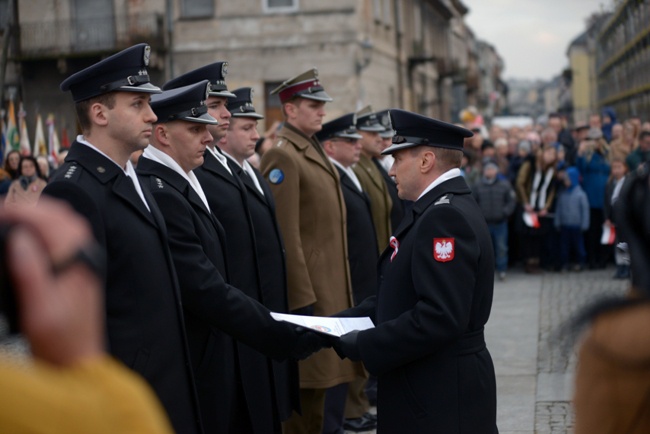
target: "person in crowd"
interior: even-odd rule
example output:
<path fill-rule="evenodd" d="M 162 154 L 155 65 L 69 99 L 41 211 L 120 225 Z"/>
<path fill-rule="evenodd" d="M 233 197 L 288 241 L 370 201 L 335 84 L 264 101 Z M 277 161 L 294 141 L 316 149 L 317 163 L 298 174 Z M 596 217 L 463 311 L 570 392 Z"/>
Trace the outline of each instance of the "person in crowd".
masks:
<path fill-rule="evenodd" d="M 4 163 L 4 171 L 9 174 L 12 180 L 18 177 L 19 164 L 21 156 L 20 152 L 14 149 L 9 151 L 5 156 Z"/>
<path fill-rule="evenodd" d="M 396 178 L 400 197 L 414 201 L 412 208 L 391 238 L 390 247 L 382 253 L 378 265 L 380 286 L 376 297 L 370 297 L 360 305 L 339 315 L 345 316 L 370 316 L 377 327 L 344 335 L 333 343 L 340 356 L 362 361 L 368 370 L 378 376 L 378 434 L 399 433 L 421 434 L 434 432 L 451 433 L 494 434 L 498 432 L 496 421 L 496 383 L 493 364 L 484 340 L 483 329 L 490 313 L 494 283 L 494 259 L 487 225 L 459 169 L 462 156 L 463 138 L 472 134 L 469 130 L 416 114 L 396 109 L 391 111 L 392 123 L 396 131 L 392 146 L 383 152 L 394 154 L 395 162 L 389 173 Z"/>
<path fill-rule="evenodd" d="M 591 113 L 589 116 L 588 120 L 588 124 L 590 128 L 591 129 L 595 129 L 600 130 L 602 135 L 602 131 L 603 121 L 601 115 L 598 113 Z"/>
<path fill-rule="evenodd" d="M 615 140 L 617 140 L 622 137 L 623 131 L 623 124 L 617 122 L 612 125 L 611 130 L 611 138 L 610 145 Z"/>
<path fill-rule="evenodd" d="M 381 171 L 375 162 L 381 154 L 384 142 L 379 134 L 385 130 L 370 106 L 367 106 L 356 113 L 356 128 L 362 137 L 360 141 L 362 148 L 360 158 L 353 169 L 366 193 L 369 197 L 375 231 L 377 239 L 378 254 L 388 245 L 391 232 L 391 223 L 390 219 L 392 207 L 392 201 L 387 184 Z"/>
<path fill-rule="evenodd" d="M 362 151 L 361 136 L 356 129 L 355 113 L 350 113 L 324 124 L 322 129 L 316 135 L 328 157 L 336 167 L 341 179 L 341 187 L 345 201 L 348 242 L 348 255 L 355 306 L 359 304 L 368 297 L 376 295 L 377 289 L 376 263 L 379 256 L 371 209 L 370 201 L 352 167 L 359 160 Z M 330 424 L 334 429 L 328 427 L 327 421 L 322 432 L 326 434 L 338 434 L 342 425 L 345 430 L 357 432 L 376 429 L 376 415 L 369 413 L 369 400 L 364 391 L 367 375 L 357 378 L 348 385 L 337 386 L 337 392 L 328 392 L 327 400 L 337 400 L 346 403 L 337 420 Z M 330 396 L 337 393 L 340 396 Z"/>
<path fill-rule="evenodd" d="M 578 331 L 589 324 L 585 338 L 580 341 L 574 394 L 575 434 L 591 434 L 620 433 L 640 434 L 650 432 L 650 413 L 648 409 L 648 398 L 650 391 L 650 330 L 647 326 L 650 316 L 650 203 L 650 167 L 646 166 L 637 171 L 631 172 L 622 189 L 614 207 L 615 221 L 629 247 L 632 272 L 632 282 L 630 290 L 626 296 L 602 300 L 584 309 L 574 320 L 573 329 Z"/>
<path fill-rule="evenodd" d="M 220 141 L 219 146 L 228 159 L 229 167 L 240 178 L 246 189 L 247 202 L 255 238 L 255 261 L 258 268 L 260 282 L 259 301 L 273 312 L 288 313 L 286 262 L 283 241 L 275 215 L 275 202 L 268 184 L 259 171 L 250 165 L 248 160 L 254 152 L 254 144 L 260 140 L 256 127 L 259 119 L 263 119 L 262 115 L 256 112 L 253 103 L 253 88 L 245 87 L 233 91 L 235 97 L 228 100 L 228 110 L 232 112 L 225 140 Z M 262 378 L 256 388 L 257 395 L 261 395 L 267 388 L 274 396 L 278 420 L 285 421 L 290 417 L 293 411 L 299 411 L 299 397 L 298 366 L 294 360 L 268 360 L 271 364 L 268 368 L 272 374 L 267 381 Z M 264 372 L 261 368 L 257 375 L 262 376 Z"/>
<path fill-rule="evenodd" d="M 526 273 L 536 274 L 541 271 L 540 267 L 548 267 L 551 261 L 548 243 L 551 237 L 545 237 L 553 227 L 552 213 L 555 202 L 556 185 L 555 178 L 557 166 L 557 148 L 551 145 L 543 148 L 535 157 L 525 161 L 518 172 L 515 187 L 522 214 L 515 216 L 517 230 L 520 235 L 521 253 Z"/>
<path fill-rule="evenodd" d="M 483 175 L 478 183 L 473 187 L 472 192 L 477 203 L 487 223 L 493 245 L 496 263 L 496 270 L 500 281 L 505 280 L 508 266 L 508 220 L 514 211 L 516 203 L 516 199 L 514 191 L 508 180 L 499 178 L 499 167 L 494 161 L 489 160 L 483 164 Z"/>
<path fill-rule="evenodd" d="M 602 228 L 604 221 L 603 210 L 606 185 L 610 175 L 610 165 L 608 161 L 609 148 L 603 137 L 600 129 L 591 127 L 587 140 L 580 143 L 576 160 L 576 165 L 582 178 L 582 186 L 589 200 L 590 211 L 589 228 L 585 235 L 585 244 L 587 251 L 587 260 L 590 269 L 600 269 L 605 268 L 609 255 L 608 246 L 601 245 Z"/>
<path fill-rule="evenodd" d="M 205 193 L 193 170 L 202 165 L 206 147 L 213 140 L 206 125 L 217 125 L 217 120 L 209 115 L 205 100 L 210 88 L 208 79 L 195 84 L 164 91 L 161 95 L 152 98 L 151 106 L 158 119 L 154 124 L 150 146 L 146 148 L 139 162 L 138 175 L 144 184 L 151 187 L 153 195 L 162 212 L 169 234 L 169 245 L 180 285 L 190 352 L 201 411 L 203 428 L 208 432 L 280 434 L 280 424 L 274 405 L 275 400 L 269 383 L 266 390 L 259 383 L 256 391 L 268 401 L 260 403 L 247 394 L 245 379 L 246 369 L 265 370 L 260 373 L 270 382 L 268 367 L 247 357 L 244 364 L 239 360 L 245 357 L 233 339 L 273 358 L 303 357 L 320 348 L 316 334 L 310 332 L 300 335 L 289 324 L 274 320 L 267 309 L 244 291 L 228 284 L 226 234 L 212 212 Z"/>
<path fill-rule="evenodd" d="M 11 184 L 4 201 L 5 206 L 14 206 L 21 205 L 32 206 L 36 205 L 41 194 L 47 183 L 43 178 L 37 160 L 31 156 L 22 156 L 20 159 L 17 177 Z"/>
<path fill-rule="evenodd" d="M 613 126 L 617 123 L 617 119 L 615 111 L 612 107 L 604 107 L 601 112 L 601 129 L 603 136 L 607 143 L 611 143 L 613 136 L 612 130 Z"/>
<path fill-rule="evenodd" d="M 205 194 L 211 214 L 217 219 L 226 235 L 222 237 L 227 272 L 220 271 L 227 282 L 262 304 L 275 294 L 262 292 L 260 270 L 257 255 L 258 245 L 249 204 L 247 189 L 242 180 L 244 174 L 238 164 L 233 167 L 234 160 L 223 153 L 223 146 L 228 144 L 227 136 L 232 120 L 232 114 L 228 108 L 230 102 L 237 99 L 236 95 L 228 90 L 226 79 L 228 62 L 219 61 L 189 71 L 165 83 L 162 89 L 169 90 L 196 83 L 208 79 L 211 85 L 206 103 L 209 114 L 218 120 L 218 124 L 206 124 L 212 138 L 206 149 L 202 165 L 192 171 Z M 264 427 L 273 427 L 279 431 L 281 419 L 277 410 L 273 407 L 275 391 L 273 376 L 273 361 L 243 342 L 234 342 L 235 349 L 232 355 L 235 364 L 239 366 L 238 375 L 231 376 L 241 382 L 243 401 L 252 414 L 258 414 L 252 421 L 255 432 L 263 432 Z M 287 291 L 282 286 L 272 291 Z M 241 114 L 242 104 L 236 106 Z M 214 417 L 211 426 L 220 418 Z M 246 128 L 255 128 L 249 123 Z M 288 410 L 283 407 L 283 414 Z M 277 386 L 283 388 L 287 385 Z"/>
<path fill-rule="evenodd" d="M 650 131 L 641 131 L 639 135 L 639 142 L 638 147 L 629 154 L 626 159 L 626 163 L 630 171 L 633 171 L 643 164 L 647 165 L 650 160 Z"/>
<path fill-rule="evenodd" d="M 610 144 L 610 161 L 617 159 L 621 159 L 625 160 L 632 151 L 638 147 L 638 133 L 636 125 L 629 120 L 624 122 L 621 137 L 612 140 Z"/>
<path fill-rule="evenodd" d="M 503 179 L 508 179 L 510 168 L 510 164 L 508 144 L 508 140 L 504 137 L 500 137 L 494 142 L 495 150 L 494 160 L 499 168 L 499 177 Z"/>
<path fill-rule="evenodd" d="M 576 167 L 568 167 L 563 173 L 564 187 L 559 190 L 554 219 L 555 229 L 559 231 L 559 269 L 565 271 L 569 269 L 569 261 L 571 252 L 578 259 L 574 267 L 573 271 L 583 271 L 586 261 L 586 254 L 583 233 L 589 229 L 590 210 L 587 196 L 580 186 L 580 173 Z"/>
<path fill-rule="evenodd" d="M 576 144 L 570 131 L 567 127 L 567 122 L 565 118 L 558 113 L 551 113 L 548 118 L 547 127 L 551 129 L 555 132 L 555 138 L 552 142 L 558 141 L 565 147 L 568 163 L 573 165 L 573 158 L 575 154 Z M 549 144 L 550 136 L 546 141 L 542 136 L 543 145 Z"/>
<path fill-rule="evenodd" d="M 71 91 L 82 132 L 72 144 L 64 164 L 58 169 L 43 192 L 44 196 L 57 197 L 67 202 L 90 222 L 94 235 L 106 256 L 105 299 L 108 346 L 111 354 L 144 377 L 153 388 L 165 409 L 176 433 L 201 433 L 199 410 L 193 381 L 181 306 L 180 290 L 171 256 L 163 217 L 148 189 L 141 185 L 129 159 L 132 153 L 147 147 L 156 117 L 149 104 L 151 94 L 160 93 L 160 89 L 150 83 L 146 68 L 150 55 L 150 46 L 138 43 L 72 75 L 62 82 L 61 91 Z"/>
<path fill-rule="evenodd" d="M 606 187 L 605 192 L 603 212 L 606 226 L 616 228 L 615 218 L 613 208 L 620 196 L 621 190 L 625 182 L 627 175 L 627 166 L 624 159 L 616 158 L 611 161 L 611 175 Z M 621 235 L 620 231 L 615 230 L 616 237 L 613 243 L 614 247 L 614 257 L 616 266 L 615 279 L 626 279 L 630 277 L 629 262 L 629 255 L 627 251 L 627 245 Z"/>
<path fill-rule="evenodd" d="M 0 278 L 4 282 L 10 280 L 17 301 L 16 324 L 29 343 L 32 357 L 29 363 L 19 362 L 5 354 L 0 355 L 0 385 L 2 392 L 0 411 L 0 431 L 4 433 L 80 434 L 85 433 L 109 434 L 118 433 L 172 434 L 172 428 L 159 402 L 145 380 L 105 353 L 106 337 L 104 323 L 102 288 L 105 261 L 93 239 L 88 223 L 64 204 L 45 199 L 35 207 L 0 208 L 3 255 L 7 268 L 0 269 Z M 10 287 L 0 286 L 2 314 L 9 314 L 9 305 L 5 303 Z"/>
<path fill-rule="evenodd" d="M 289 308 L 293 314 L 328 316 L 352 306 L 353 301 L 347 254 L 347 237 L 345 219 L 345 205 L 337 170 L 327 157 L 314 134 L 321 130 L 326 103 L 332 100 L 319 81 L 317 69 L 312 69 L 285 81 L 271 93 L 279 95 L 285 120 L 277 135 L 276 144 L 263 155 L 261 163 L 262 172 L 268 181 L 276 203 L 277 219 L 284 238 L 286 253 Z M 328 389 L 353 380 L 362 372 L 360 367 L 347 360 L 341 361 L 333 350 L 326 349 L 299 364 L 301 414 L 295 412 L 283 426 L 285 434 L 305 433 L 321 433 L 325 412 L 325 396 Z"/>

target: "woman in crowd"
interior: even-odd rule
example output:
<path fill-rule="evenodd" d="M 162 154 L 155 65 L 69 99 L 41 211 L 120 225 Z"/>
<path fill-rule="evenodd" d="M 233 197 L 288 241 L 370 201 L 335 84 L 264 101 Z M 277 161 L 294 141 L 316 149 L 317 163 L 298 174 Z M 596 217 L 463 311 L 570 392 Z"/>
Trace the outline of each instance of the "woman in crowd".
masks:
<path fill-rule="evenodd" d="M 537 153 L 536 157 L 527 160 L 522 164 L 516 179 L 515 188 L 521 209 L 519 215 L 514 217 L 518 220 L 515 224 L 520 234 L 521 246 L 521 251 L 526 273 L 540 273 L 540 266 L 548 268 L 551 264 L 551 257 L 550 246 L 544 242 L 544 235 L 548 234 L 553 228 L 552 208 L 554 204 L 556 184 L 555 179 L 557 160 L 557 150 L 555 146 L 545 146 Z"/>
<path fill-rule="evenodd" d="M 31 156 L 23 156 L 20 160 L 18 168 L 18 178 L 11 183 L 5 199 L 5 206 L 24 205 L 35 205 L 42 191 L 45 187 L 47 183 L 43 180 L 39 167 L 35 158 Z"/>
<path fill-rule="evenodd" d="M 18 165 L 20 160 L 20 155 L 19 151 L 15 150 L 11 150 L 6 154 L 3 167 L 0 171 L 0 195 L 6 194 L 13 180 L 17 178 L 18 169 Z"/>
<path fill-rule="evenodd" d="M 635 123 L 629 121 L 624 122 L 621 137 L 612 141 L 610 145 L 610 152 L 609 156 L 611 162 L 615 159 L 620 159 L 624 160 L 638 145 L 638 136 L 639 132 Z"/>

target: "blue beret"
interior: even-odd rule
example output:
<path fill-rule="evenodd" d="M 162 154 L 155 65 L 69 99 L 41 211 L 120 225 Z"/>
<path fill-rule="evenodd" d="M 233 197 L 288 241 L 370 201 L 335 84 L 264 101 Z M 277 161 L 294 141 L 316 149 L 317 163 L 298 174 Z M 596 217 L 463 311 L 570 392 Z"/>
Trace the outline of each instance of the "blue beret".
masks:
<path fill-rule="evenodd" d="M 263 119 L 264 116 L 256 112 L 252 103 L 253 89 L 249 87 L 243 87 L 233 91 L 235 98 L 228 100 L 228 109 L 230 112 L 232 117 L 245 117 L 257 119 Z"/>
<path fill-rule="evenodd" d="M 350 113 L 335 119 L 322 125 L 322 129 L 316 133 L 316 138 L 320 141 L 330 140 L 335 137 L 338 137 L 354 139 L 360 139 L 363 137 L 358 134 L 355 124 L 356 115 L 354 113 Z"/>
<path fill-rule="evenodd" d="M 123 50 L 91 66 L 72 75 L 62 82 L 59 88 L 63 91 L 71 91 L 74 101 L 79 102 L 87 99 L 114 91 L 119 91 L 153 93 L 160 93 L 161 89 L 150 84 L 149 76 L 146 67 L 149 63 L 150 51 L 149 45 L 142 43 Z"/>
<path fill-rule="evenodd" d="M 398 109 L 391 109 L 390 114 L 393 127 L 396 131 L 392 141 L 392 145 L 383 151 L 382 154 L 390 154 L 398 150 L 418 146 L 426 146 L 463 150 L 464 139 L 473 136 L 472 132 L 464 128 L 435 119 L 426 117 L 418 114 Z"/>
<path fill-rule="evenodd" d="M 225 80 L 227 73 L 228 62 L 224 61 L 219 61 L 188 72 L 175 78 L 170 80 L 163 85 L 163 90 L 169 90 L 193 84 L 205 80 L 209 80 L 211 88 L 210 91 L 210 96 L 224 97 L 229 98 L 235 98 L 234 94 L 228 91 Z"/>
<path fill-rule="evenodd" d="M 158 118 L 157 123 L 163 123 L 178 120 L 215 125 L 218 123 L 216 119 L 209 115 L 205 100 L 207 99 L 210 86 L 208 80 L 206 80 L 187 86 L 165 91 L 158 95 L 153 96 L 151 100 L 151 105 L 152 109 Z"/>

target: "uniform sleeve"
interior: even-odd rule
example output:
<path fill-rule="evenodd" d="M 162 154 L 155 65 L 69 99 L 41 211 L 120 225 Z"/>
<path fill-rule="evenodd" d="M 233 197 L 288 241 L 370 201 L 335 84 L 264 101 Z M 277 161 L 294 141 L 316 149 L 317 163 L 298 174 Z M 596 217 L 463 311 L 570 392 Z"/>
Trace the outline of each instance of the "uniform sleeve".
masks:
<path fill-rule="evenodd" d="M 209 324 L 221 330 L 240 341 L 271 357 L 287 357 L 292 348 L 294 335 L 290 327 L 273 319 L 268 309 L 248 296 L 240 290 L 227 284 L 216 267 L 203 250 L 202 241 L 199 237 L 200 229 L 196 226 L 203 223 L 191 217 L 196 214 L 185 198 L 176 193 L 166 190 L 155 190 L 153 194 L 157 204 L 163 214 L 167 228 L 171 253 L 180 284 L 183 306 L 194 315 Z M 260 339 L 262 329 L 266 337 Z"/>
<path fill-rule="evenodd" d="M 7 433 L 27 432 L 80 434 L 85 433 L 105 434 L 124 433 L 155 434 L 173 434 L 172 429 L 160 404 L 148 385 L 139 377 L 108 356 L 68 368 L 55 368 L 37 361 L 34 365 L 17 367 L 5 362 L 0 362 L 0 388 L 3 392 L 0 398 L 0 432 Z"/>
<path fill-rule="evenodd" d="M 300 175 L 297 165 L 284 149 L 275 147 L 264 153 L 261 163 L 262 173 L 268 182 L 276 204 L 276 216 L 284 241 L 287 267 L 288 303 L 290 312 L 291 311 L 314 304 L 317 300 L 308 272 L 306 259 L 302 246 L 300 231 L 301 216 L 300 211 Z M 278 169 L 282 173 L 283 177 L 281 181 L 277 180 Z"/>
<path fill-rule="evenodd" d="M 383 323 L 372 329 L 360 332 L 357 339 L 362 360 L 369 372 L 378 375 L 436 352 L 462 335 L 468 327 L 476 281 L 476 268 L 481 254 L 477 239 L 472 228 L 462 214 L 452 206 L 440 206 L 433 211 L 423 216 L 415 228 L 415 242 L 410 259 L 410 274 L 403 279 L 412 279 L 418 298 L 413 308 L 394 319 Z M 434 259 L 434 238 L 454 238 L 454 258 L 447 262 L 441 262 Z M 393 287 L 384 290 L 395 291 Z"/>

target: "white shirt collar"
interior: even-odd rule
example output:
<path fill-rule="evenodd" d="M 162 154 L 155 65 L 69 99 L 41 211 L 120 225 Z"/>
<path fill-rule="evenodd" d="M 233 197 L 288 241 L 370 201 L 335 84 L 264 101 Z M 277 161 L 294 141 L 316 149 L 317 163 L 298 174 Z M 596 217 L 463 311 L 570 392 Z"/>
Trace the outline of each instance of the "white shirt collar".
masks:
<path fill-rule="evenodd" d="M 226 169 L 232 176 L 232 172 L 229 166 L 228 166 L 226 157 L 216 149 L 216 147 L 212 148 L 208 145 L 207 149 Z"/>
<path fill-rule="evenodd" d="M 461 176 L 461 172 L 459 168 L 454 168 L 446 172 L 441 175 L 435 180 L 422 192 L 418 198 L 418 200 L 424 196 L 427 193 L 440 184 L 448 180 L 456 177 Z"/>
<path fill-rule="evenodd" d="M 235 158 L 226 152 L 222 151 L 225 156 L 239 166 L 251 179 L 259 193 L 264 197 L 264 193 L 259 182 L 255 173 L 250 164 L 247 160 L 244 160 L 243 165 L 238 162 Z"/>
<path fill-rule="evenodd" d="M 210 209 L 206 196 L 200 184 L 193 171 L 185 172 L 181 167 L 171 156 L 150 145 L 145 150 L 142 156 L 149 159 L 157 162 L 173 170 L 187 180 L 204 204 L 209 211 Z"/>
<path fill-rule="evenodd" d="M 342 164 L 328 156 L 329 160 L 336 166 L 342 169 L 351 179 L 360 192 L 363 192 L 363 189 L 358 179 L 351 166 L 345 168 Z"/>

